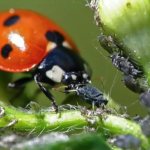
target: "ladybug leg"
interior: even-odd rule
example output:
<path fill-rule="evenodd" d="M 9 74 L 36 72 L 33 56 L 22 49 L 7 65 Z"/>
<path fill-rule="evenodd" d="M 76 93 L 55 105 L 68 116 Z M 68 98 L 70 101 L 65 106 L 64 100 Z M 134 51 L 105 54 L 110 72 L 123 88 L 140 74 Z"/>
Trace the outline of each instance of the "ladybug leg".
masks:
<path fill-rule="evenodd" d="M 52 103 L 52 105 L 57 113 L 58 111 L 58 107 L 54 98 L 52 94 L 45 88 L 40 79 L 40 77 L 41 79 L 40 74 L 36 74 L 34 77 L 34 79 L 36 83 L 44 94 L 48 97 L 49 101 L 50 99 Z"/>
<path fill-rule="evenodd" d="M 19 79 L 13 82 L 10 82 L 8 85 L 9 88 L 19 88 L 26 84 L 26 83 L 31 81 L 33 78 L 34 77 L 26 77 Z"/>

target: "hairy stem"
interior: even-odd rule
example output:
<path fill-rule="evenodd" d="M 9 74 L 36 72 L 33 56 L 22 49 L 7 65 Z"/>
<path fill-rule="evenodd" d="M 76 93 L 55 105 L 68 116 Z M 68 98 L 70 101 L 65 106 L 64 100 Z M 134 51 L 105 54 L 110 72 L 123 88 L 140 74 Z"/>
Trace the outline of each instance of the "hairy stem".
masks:
<path fill-rule="evenodd" d="M 5 112 L 4 116 L 0 118 L 0 125 L 1 129 L 5 129 L 12 121 L 17 120 L 17 123 L 12 126 L 11 128 L 16 131 L 20 132 L 27 132 L 32 133 L 30 132 L 36 133 L 52 131 L 68 131 L 72 130 L 83 129 L 84 126 L 89 126 L 94 124 L 95 129 L 96 128 L 104 128 L 112 134 L 116 135 L 117 134 L 131 134 L 136 137 L 140 139 L 142 144 L 142 147 L 146 149 L 150 148 L 150 146 L 148 142 L 148 140 L 142 132 L 140 126 L 132 121 L 126 119 L 122 117 L 113 115 L 106 112 L 104 112 L 98 113 L 101 111 L 91 111 L 91 113 L 87 110 L 86 109 L 87 113 L 77 109 L 75 110 L 68 110 L 60 111 L 62 112 L 56 114 L 55 112 L 51 111 L 40 110 L 39 112 L 24 111 L 21 109 L 17 109 L 11 106 L 8 106 L 2 103 L 0 105 L 4 108 Z"/>

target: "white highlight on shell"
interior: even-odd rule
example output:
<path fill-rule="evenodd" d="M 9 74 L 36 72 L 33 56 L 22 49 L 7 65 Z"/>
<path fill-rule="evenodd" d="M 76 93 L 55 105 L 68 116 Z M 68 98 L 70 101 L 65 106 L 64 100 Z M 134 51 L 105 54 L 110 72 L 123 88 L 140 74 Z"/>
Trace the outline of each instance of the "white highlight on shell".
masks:
<path fill-rule="evenodd" d="M 46 71 L 46 76 L 50 79 L 55 82 L 60 83 L 65 72 L 64 71 L 64 70 L 59 67 L 60 66 L 54 65 L 51 70 Z"/>
<path fill-rule="evenodd" d="M 22 51 L 25 51 L 26 49 L 24 38 L 24 37 L 19 34 L 20 33 L 14 32 L 10 32 L 10 34 L 8 36 L 8 40 Z"/>

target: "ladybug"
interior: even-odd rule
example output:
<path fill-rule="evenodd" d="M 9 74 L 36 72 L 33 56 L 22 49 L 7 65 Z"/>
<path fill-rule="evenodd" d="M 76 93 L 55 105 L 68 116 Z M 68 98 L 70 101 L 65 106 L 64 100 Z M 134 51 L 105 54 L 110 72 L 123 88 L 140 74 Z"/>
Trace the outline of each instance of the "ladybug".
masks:
<path fill-rule="evenodd" d="M 76 46 L 68 35 L 59 26 L 49 19 L 35 12 L 28 10 L 17 10 L 11 9 L 11 10 L 0 13 L 0 70 L 16 73 L 19 72 L 29 72 L 30 77 L 24 77 L 8 84 L 9 87 L 13 88 L 20 87 L 33 80 L 34 80 L 41 90 L 48 98 L 52 102 L 52 106 L 58 111 L 58 107 L 52 94 L 46 88 L 43 83 L 53 86 L 57 84 L 62 83 L 67 86 L 67 90 L 71 89 L 76 88 L 80 85 L 86 84 L 90 82 L 91 73 L 90 73 L 88 64 L 82 59 Z"/>

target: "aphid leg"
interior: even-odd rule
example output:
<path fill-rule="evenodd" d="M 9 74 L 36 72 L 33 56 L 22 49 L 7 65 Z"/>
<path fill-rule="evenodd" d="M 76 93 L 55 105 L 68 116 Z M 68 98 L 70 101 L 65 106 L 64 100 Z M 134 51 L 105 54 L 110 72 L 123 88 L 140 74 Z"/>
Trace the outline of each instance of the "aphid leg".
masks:
<path fill-rule="evenodd" d="M 25 77 L 20 79 L 19 79 L 13 82 L 10 82 L 8 85 L 9 88 L 19 88 L 26 84 L 28 82 L 32 81 L 33 77 Z"/>
<path fill-rule="evenodd" d="M 94 113 L 95 107 L 95 102 L 93 100 L 92 105 L 92 109 Z"/>
<path fill-rule="evenodd" d="M 9 128 L 15 125 L 18 121 L 17 119 L 14 119 L 11 121 L 6 125 L 5 126 L 0 128 L 0 130 L 4 131 L 4 130 Z"/>
<path fill-rule="evenodd" d="M 17 123 L 19 121 L 16 119 L 14 119 L 11 121 L 3 127 L 1 128 L 0 129 L 1 130 L 3 130 L 7 128 L 11 127 Z M 5 114 L 5 110 L 1 105 L 0 107 L 0 118 L 2 118 Z"/>
<path fill-rule="evenodd" d="M 38 75 L 37 73 L 34 77 L 34 79 L 36 83 L 44 94 L 45 94 L 52 103 L 52 105 L 54 108 L 57 113 L 58 111 L 58 105 L 57 105 L 55 100 L 53 96 L 44 86 L 41 82 L 40 77 L 39 73 Z"/>
<path fill-rule="evenodd" d="M 18 121 L 19 120 L 15 119 L 13 120 L 7 124 L 4 128 L 9 128 L 15 125 Z"/>

